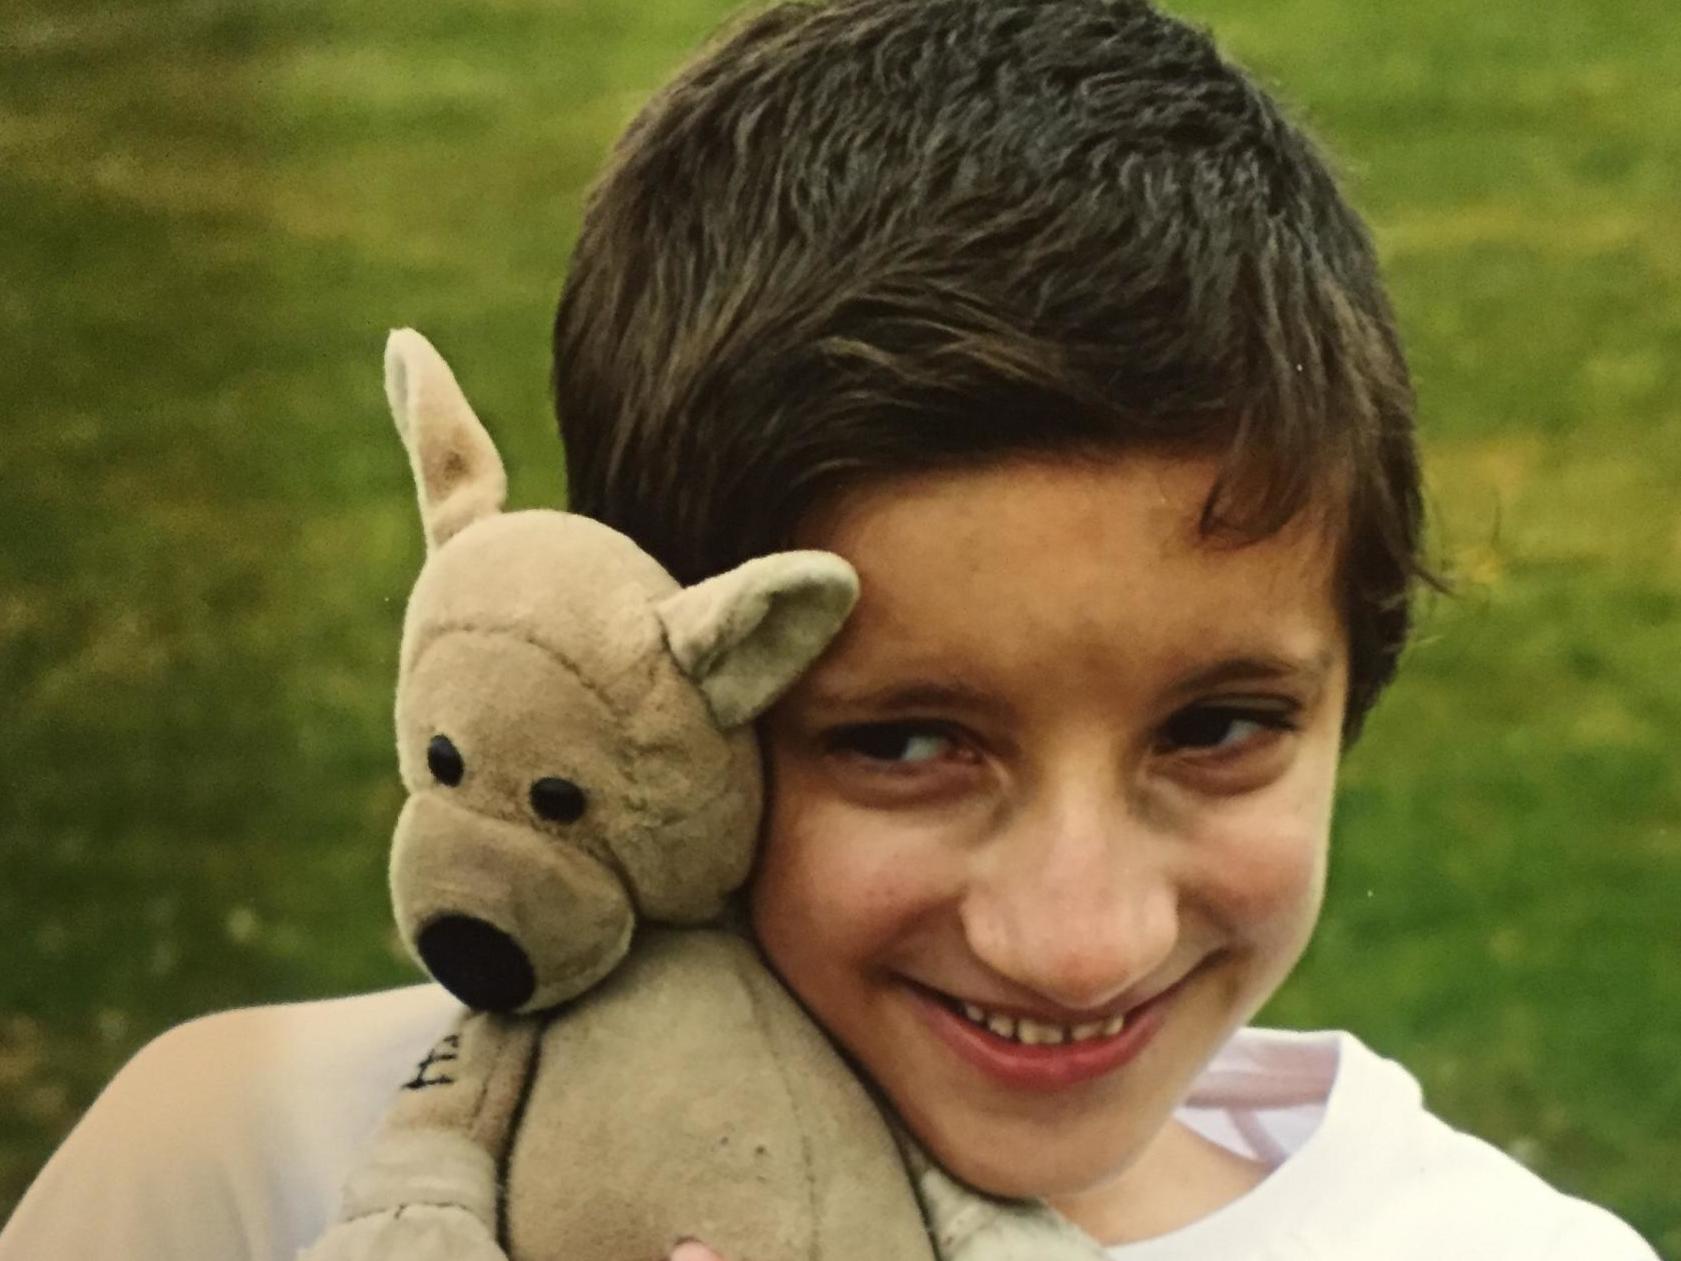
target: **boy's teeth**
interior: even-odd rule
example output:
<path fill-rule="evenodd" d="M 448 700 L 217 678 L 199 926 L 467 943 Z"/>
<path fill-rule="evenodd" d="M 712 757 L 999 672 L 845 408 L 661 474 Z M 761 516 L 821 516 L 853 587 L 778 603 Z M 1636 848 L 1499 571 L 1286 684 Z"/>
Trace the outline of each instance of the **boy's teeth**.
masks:
<path fill-rule="evenodd" d="M 1027 1045 L 1056 1045 L 1086 1041 L 1100 1036 L 1110 1037 L 1120 1033 L 1125 1026 L 1125 1015 L 1117 1015 L 1106 1020 L 1083 1023 L 1070 1027 L 1025 1018 L 1017 1018 L 988 1012 L 977 1004 L 961 1002 L 961 1013 L 971 1022 L 986 1028 L 995 1035 Z"/>
<path fill-rule="evenodd" d="M 1067 1036 L 1067 1030 L 1061 1026 L 1047 1024 L 1024 1018 L 1018 1021 L 1017 1039 L 1027 1045 L 1050 1045 L 1063 1043 Z"/>

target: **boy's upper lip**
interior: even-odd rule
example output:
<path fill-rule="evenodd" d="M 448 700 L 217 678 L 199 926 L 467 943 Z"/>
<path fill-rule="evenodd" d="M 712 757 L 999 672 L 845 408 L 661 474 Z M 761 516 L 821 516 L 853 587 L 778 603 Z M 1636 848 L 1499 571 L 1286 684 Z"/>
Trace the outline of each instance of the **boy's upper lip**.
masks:
<path fill-rule="evenodd" d="M 1102 1021 L 1126 1014 L 1161 997 L 1181 985 L 1208 962 L 1204 959 L 1184 969 L 1168 982 L 1146 982 L 1130 988 L 1109 1002 L 1093 1008 L 1075 1009 L 1037 999 L 1029 1002 L 988 996 L 984 989 L 956 991 L 908 978 L 912 985 L 947 1001 L 978 1006 L 990 1013 L 1018 1019 L 1025 1018 L 1046 1024 L 1071 1026 Z"/>

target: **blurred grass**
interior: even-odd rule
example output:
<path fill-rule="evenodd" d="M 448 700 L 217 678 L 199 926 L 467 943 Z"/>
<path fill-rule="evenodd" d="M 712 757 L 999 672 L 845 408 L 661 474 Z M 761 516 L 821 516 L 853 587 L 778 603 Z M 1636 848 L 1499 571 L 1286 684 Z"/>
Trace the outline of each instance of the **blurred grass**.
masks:
<path fill-rule="evenodd" d="M 398 802 L 387 722 L 400 608 L 421 554 L 406 466 L 385 417 L 377 366 L 386 327 L 421 326 L 449 353 L 509 457 L 517 503 L 557 503 L 562 486 L 545 396 L 547 326 L 584 185 L 618 125 L 727 6 L 719 0 L 619 5 L 607 0 L 438 0 L 427 7 L 370 1 L 12 0 L 0 17 L 0 554 L 0 911 L 11 965 L 0 971 L 0 1210 L 9 1205 L 97 1088 L 140 1043 L 173 1022 L 213 1008 L 408 980 L 385 923 L 383 856 Z M 1681 1087 L 1671 1065 L 1681 1047 L 1681 677 L 1681 130 L 1681 42 L 1670 2 L 1367 6 L 1332 0 L 1181 0 L 1284 93 L 1339 154 L 1383 247 L 1420 379 L 1441 552 L 1462 579 L 1462 598 L 1434 606 L 1404 674 L 1348 763 L 1327 919 L 1305 965 L 1268 1012 L 1279 1022 L 1350 1027 L 1418 1072 L 1438 1110 L 1631 1220 L 1665 1252 L 1681 1256 Z"/>

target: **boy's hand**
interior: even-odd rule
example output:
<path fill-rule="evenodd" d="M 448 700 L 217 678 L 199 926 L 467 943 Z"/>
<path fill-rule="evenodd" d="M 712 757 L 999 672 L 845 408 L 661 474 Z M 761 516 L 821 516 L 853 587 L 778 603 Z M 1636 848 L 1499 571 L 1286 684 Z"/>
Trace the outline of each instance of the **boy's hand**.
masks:
<path fill-rule="evenodd" d="M 686 1240 L 679 1243 L 670 1255 L 669 1261 L 724 1261 L 724 1259 L 704 1244 L 695 1240 Z"/>

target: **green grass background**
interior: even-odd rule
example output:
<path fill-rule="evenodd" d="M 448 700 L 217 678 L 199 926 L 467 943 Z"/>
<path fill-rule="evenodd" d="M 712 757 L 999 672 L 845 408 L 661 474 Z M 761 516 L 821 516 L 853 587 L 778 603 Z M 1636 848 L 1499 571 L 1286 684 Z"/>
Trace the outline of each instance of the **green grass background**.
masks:
<path fill-rule="evenodd" d="M 223 1006 L 343 992 L 411 979 L 388 931 L 382 863 L 399 800 L 387 721 L 401 604 L 422 554 L 407 470 L 383 408 L 377 363 L 388 326 L 419 325 L 449 353 L 510 458 L 517 503 L 557 503 L 563 490 L 545 395 L 547 326 L 586 182 L 615 129 L 726 7 L 721 1 L 395 0 L 10 0 L 0 15 L 0 716 L 0 1212 L 7 1208 L 101 1084 L 144 1041 L 175 1021 Z M 1342 0 L 1178 0 L 1177 10 L 1214 26 L 1338 151 L 1385 254 L 1418 372 L 1440 551 L 1463 580 L 1462 597 L 1434 605 L 1403 676 L 1347 764 L 1329 908 L 1315 948 L 1268 1015 L 1279 1022 L 1350 1027 L 1418 1072 L 1436 1109 L 1629 1219 L 1665 1253 L 1681 1257 L 1681 763 L 1681 41 L 1672 0 L 1355 4 Z"/>

